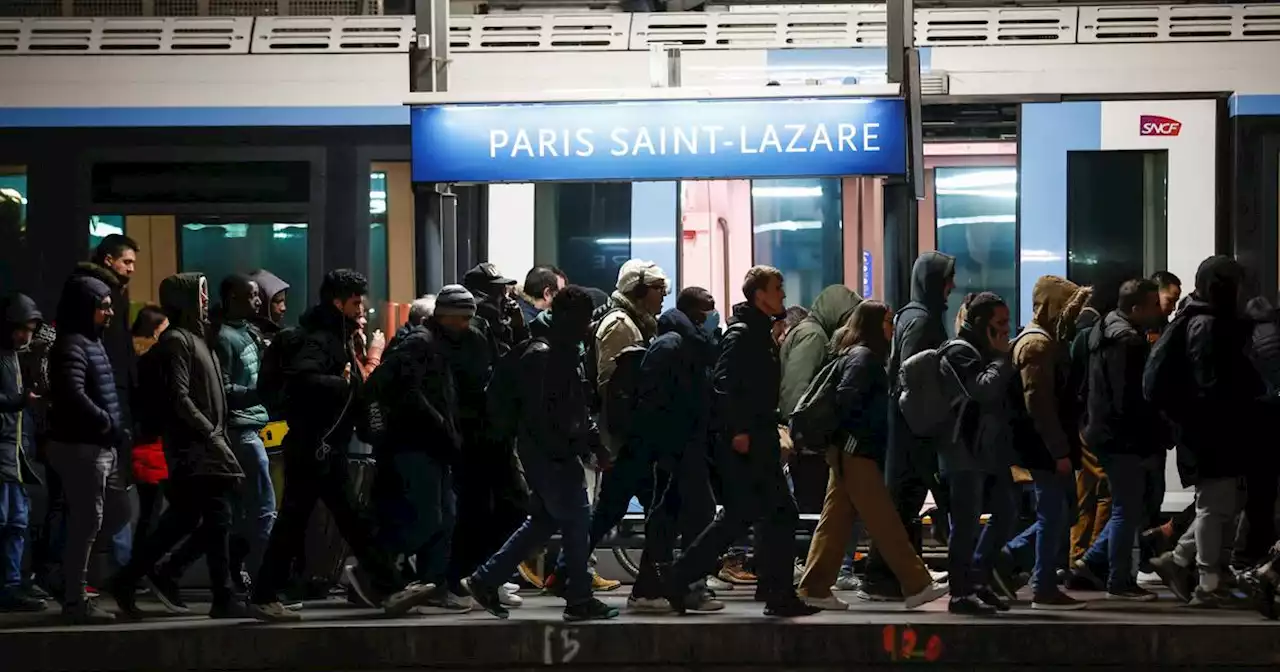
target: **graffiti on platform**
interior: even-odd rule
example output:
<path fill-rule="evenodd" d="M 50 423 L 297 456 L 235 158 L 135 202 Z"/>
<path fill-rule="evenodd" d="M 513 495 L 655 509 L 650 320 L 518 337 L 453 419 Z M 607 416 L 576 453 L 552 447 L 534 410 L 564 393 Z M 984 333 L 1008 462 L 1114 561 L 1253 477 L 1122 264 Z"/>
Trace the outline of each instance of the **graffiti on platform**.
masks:
<path fill-rule="evenodd" d="M 574 660 L 581 650 L 581 644 L 577 638 L 578 629 L 553 626 L 549 625 L 544 628 L 543 641 L 543 663 L 548 666 L 562 664 L 569 664 Z"/>
<path fill-rule="evenodd" d="M 882 631 L 882 645 L 885 652 L 889 654 L 890 660 L 894 662 L 907 662 L 916 661 L 935 662 L 940 659 L 944 648 L 941 638 L 936 634 L 928 635 L 927 639 L 910 625 L 903 625 L 900 630 L 896 625 L 885 625 Z"/>

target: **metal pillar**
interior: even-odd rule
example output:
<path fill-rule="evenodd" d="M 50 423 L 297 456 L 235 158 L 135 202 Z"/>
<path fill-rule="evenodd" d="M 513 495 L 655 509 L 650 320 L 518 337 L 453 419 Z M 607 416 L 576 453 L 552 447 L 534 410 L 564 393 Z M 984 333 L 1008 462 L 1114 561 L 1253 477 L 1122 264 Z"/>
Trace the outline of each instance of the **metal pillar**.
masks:
<path fill-rule="evenodd" d="M 416 285 L 419 294 L 438 291 L 444 284 L 457 282 L 459 278 L 457 247 L 456 198 L 448 184 L 415 184 Z M 415 10 L 417 38 L 410 51 L 410 90 L 416 92 L 439 92 L 448 90 L 449 42 L 449 0 L 415 0 Z"/>
<path fill-rule="evenodd" d="M 900 84 L 907 103 L 907 121 L 910 132 L 908 139 L 907 174 L 901 177 L 891 177 L 885 181 L 884 202 L 885 298 L 890 304 L 899 307 L 910 301 L 910 274 L 912 265 L 918 253 L 918 200 L 924 197 L 919 56 L 914 44 L 914 0 L 887 0 L 887 72 L 889 81 Z"/>

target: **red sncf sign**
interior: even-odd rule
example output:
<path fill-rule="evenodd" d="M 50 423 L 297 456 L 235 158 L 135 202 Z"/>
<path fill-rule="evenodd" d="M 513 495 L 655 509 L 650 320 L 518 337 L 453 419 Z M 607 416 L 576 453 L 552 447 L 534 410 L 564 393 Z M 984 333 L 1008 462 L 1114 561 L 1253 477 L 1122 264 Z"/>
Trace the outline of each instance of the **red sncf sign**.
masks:
<path fill-rule="evenodd" d="M 1140 118 L 1140 136 L 1178 136 L 1182 126 L 1181 122 L 1175 120 L 1167 117 L 1155 115 L 1142 115 Z"/>

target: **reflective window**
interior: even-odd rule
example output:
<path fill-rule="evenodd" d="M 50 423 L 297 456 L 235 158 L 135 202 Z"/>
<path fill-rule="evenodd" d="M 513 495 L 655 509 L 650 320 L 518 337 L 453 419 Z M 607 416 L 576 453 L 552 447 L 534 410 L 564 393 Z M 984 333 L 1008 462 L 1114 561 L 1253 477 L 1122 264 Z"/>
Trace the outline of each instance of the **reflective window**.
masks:
<path fill-rule="evenodd" d="M 290 285 L 286 323 L 294 324 L 305 308 L 310 295 L 307 276 L 308 246 L 307 224 L 299 222 L 252 221 L 211 218 L 188 218 L 181 221 L 180 236 L 180 271 L 198 271 L 208 276 L 212 287 L 216 288 L 223 278 L 233 273 L 246 273 L 265 267 Z"/>
<path fill-rule="evenodd" d="M 788 305 L 809 307 L 825 286 L 843 283 L 842 200 L 840 179 L 807 179 L 757 180 L 752 182 L 751 195 L 753 221 L 754 263 L 774 266 L 784 273 Z"/>
<path fill-rule="evenodd" d="M 540 263 L 554 263 L 564 270 L 571 283 L 611 292 L 615 288 L 619 269 L 632 256 L 631 225 L 632 184 L 626 183 L 540 183 L 535 186 L 535 260 Z M 521 278 L 528 269 L 499 269 L 513 277 Z"/>
<path fill-rule="evenodd" d="M 955 316 L 963 296 L 971 292 L 990 291 L 999 294 L 1008 304 L 1012 315 L 1018 315 L 1017 254 L 1017 170 L 1013 167 L 941 168 L 935 169 L 935 200 L 937 235 L 937 249 L 956 258 L 956 286 L 948 310 L 946 325 L 949 332 L 953 332 Z"/>
<path fill-rule="evenodd" d="M 387 174 L 383 172 L 372 172 L 370 176 L 369 211 L 370 222 L 369 239 L 369 282 L 370 290 L 369 299 L 370 318 L 372 322 L 389 300 L 388 243 Z"/>
<path fill-rule="evenodd" d="M 119 215 L 91 215 L 89 223 L 89 249 L 91 253 L 108 235 L 124 235 L 124 217 Z"/>
<path fill-rule="evenodd" d="M 25 167 L 17 166 L 0 166 L 0 285 L 11 291 L 15 287 L 20 285 L 19 280 L 28 277 L 28 269 L 27 264 L 29 257 L 26 253 L 26 217 L 28 188 Z"/>

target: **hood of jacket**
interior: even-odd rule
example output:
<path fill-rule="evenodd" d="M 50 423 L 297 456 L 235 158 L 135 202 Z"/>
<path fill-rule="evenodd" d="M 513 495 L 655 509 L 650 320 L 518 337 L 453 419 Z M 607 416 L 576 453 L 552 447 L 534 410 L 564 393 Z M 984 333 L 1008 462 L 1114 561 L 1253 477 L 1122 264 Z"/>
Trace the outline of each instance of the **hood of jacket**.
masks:
<path fill-rule="evenodd" d="M 740 322 L 750 324 L 754 321 L 764 324 L 767 326 L 771 324 L 774 318 L 767 315 L 750 303 L 746 301 L 733 305 L 731 317 L 727 319 L 727 324 L 731 325 Z"/>
<path fill-rule="evenodd" d="M 119 292 L 127 282 L 127 278 L 123 278 L 115 273 L 112 269 L 93 262 L 81 262 L 76 265 L 72 275 L 86 276 L 95 278 L 107 285 L 112 294 Z"/>
<path fill-rule="evenodd" d="M 265 315 L 269 309 L 270 302 L 275 295 L 290 289 L 290 285 L 266 269 L 253 272 L 249 277 L 258 285 L 260 297 L 262 298 L 260 312 Z"/>
<path fill-rule="evenodd" d="M 1207 305 L 1212 313 L 1219 316 L 1235 316 L 1238 311 L 1238 300 L 1239 290 L 1243 277 L 1243 269 L 1237 261 L 1224 255 L 1216 255 L 1206 259 L 1201 263 L 1196 272 L 1194 298 Z"/>
<path fill-rule="evenodd" d="M 208 316 L 201 306 L 200 294 L 202 281 L 208 289 L 204 274 L 198 273 L 180 273 L 166 278 L 159 285 L 159 298 L 161 307 L 173 326 L 180 327 L 201 336 L 205 333 L 205 325 Z"/>
<path fill-rule="evenodd" d="M 94 314 L 104 299 L 109 298 L 112 292 L 109 286 L 92 275 L 84 274 L 72 274 L 64 287 L 58 307 L 56 318 L 58 330 L 68 333 L 74 333 L 97 339 L 101 336 L 102 327 L 96 327 L 93 323 Z"/>
<path fill-rule="evenodd" d="M 839 327 L 844 325 L 847 320 L 862 299 L 859 295 L 844 285 L 837 284 L 829 286 L 822 290 L 813 303 L 810 313 L 822 327 L 829 339 Z"/>
<path fill-rule="evenodd" d="M 945 312 L 946 300 L 944 289 L 948 279 L 953 277 L 955 272 L 955 258 L 935 250 L 921 254 L 915 261 L 912 268 L 910 296 L 911 301 L 921 303 L 932 311 Z"/>
<path fill-rule="evenodd" d="M 34 321 L 43 322 L 43 317 L 34 300 L 24 294 L 16 294 L 5 299 L 3 306 L 3 313 L 5 324 L 9 327 L 0 334 L 0 344 L 7 348 L 11 347 L 10 338 L 11 328 Z"/>
<path fill-rule="evenodd" d="M 1092 294 L 1092 288 L 1082 287 L 1059 276 L 1047 275 L 1039 278 L 1033 287 L 1033 311 L 1032 324 L 1046 331 L 1059 341 L 1069 341 L 1078 319 Z"/>
<path fill-rule="evenodd" d="M 1103 336 L 1108 340 L 1118 340 L 1127 336 L 1139 334 L 1139 328 L 1117 309 L 1107 314 L 1103 319 L 1101 329 L 1095 331 L 1090 345 L 1096 350 L 1095 344 L 1100 343 Z"/>

